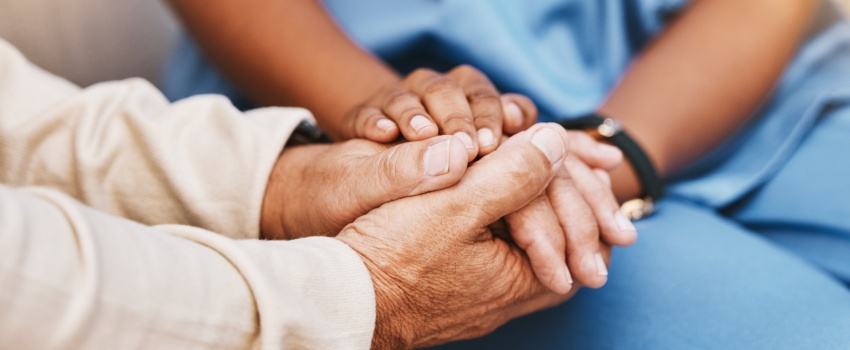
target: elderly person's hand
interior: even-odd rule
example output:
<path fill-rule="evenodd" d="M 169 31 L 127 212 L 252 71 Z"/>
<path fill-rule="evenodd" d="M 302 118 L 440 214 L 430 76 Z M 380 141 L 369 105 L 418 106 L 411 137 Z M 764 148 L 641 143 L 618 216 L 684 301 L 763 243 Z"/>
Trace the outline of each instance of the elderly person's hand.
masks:
<path fill-rule="evenodd" d="M 536 279 L 528 259 L 522 249 L 494 236 L 488 227 L 499 219 L 524 207 L 542 195 L 561 169 L 567 156 L 567 134 L 561 127 L 542 123 L 509 139 L 500 148 L 471 166 L 456 185 L 446 189 L 391 202 L 381 206 L 347 226 L 337 237 L 358 252 L 372 275 L 377 300 L 377 317 L 373 348 L 411 348 L 438 344 L 454 340 L 470 338 L 486 334 L 510 319 L 563 302 L 569 295 L 552 293 Z"/>
<path fill-rule="evenodd" d="M 291 239 L 318 235 L 335 236 L 346 225 L 373 209 L 393 200 L 448 187 L 456 183 L 467 169 L 466 149 L 459 140 L 451 136 L 439 136 L 424 141 L 412 142 L 392 146 L 359 139 L 328 145 L 310 145 L 291 147 L 284 150 L 274 168 L 271 175 L 264 200 L 261 225 L 263 237 L 269 239 Z"/>
<path fill-rule="evenodd" d="M 457 138 L 439 136 L 431 139 L 392 146 L 361 140 L 353 140 L 339 144 L 298 146 L 286 149 L 282 154 L 270 178 L 264 203 L 262 220 L 263 238 L 291 239 L 315 235 L 334 236 L 348 223 L 389 201 L 452 186 L 460 179 L 467 167 L 465 149 Z M 571 131 L 568 146 L 570 154 L 546 192 L 518 211 L 506 217 L 511 237 L 526 251 L 539 278 L 549 289 L 563 294 L 572 289 L 573 279 L 585 286 L 600 287 L 607 281 L 607 269 L 600 256 L 610 249 L 610 245 L 629 245 L 637 237 L 634 228 L 620 215 L 604 171 L 619 164 L 623 156 L 616 148 L 598 143 L 583 133 Z"/>

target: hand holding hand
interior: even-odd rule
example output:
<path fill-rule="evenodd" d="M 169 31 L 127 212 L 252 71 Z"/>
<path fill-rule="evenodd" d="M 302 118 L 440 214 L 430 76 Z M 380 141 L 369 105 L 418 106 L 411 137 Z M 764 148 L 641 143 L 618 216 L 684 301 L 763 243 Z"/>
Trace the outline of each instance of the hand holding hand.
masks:
<path fill-rule="evenodd" d="M 597 288 L 606 283 L 608 262 L 603 258 L 610 253 L 611 245 L 626 246 L 633 244 L 637 237 L 637 232 L 626 217 L 619 211 L 619 206 L 613 195 L 607 171 L 612 169 L 621 163 L 623 156 L 617 148 L 596 141 L 585 133 L 570 131 L 569 136 L 569 154 L 545 193 L 520 210 L 507 216 L 506 220 L 513 239 L 527 254 L 538 279 L 552 291 L 564 293 L 572 289 L 575 284 Z"/>
<path fill-rule="evenodd" d="M 378 206 L 396 199 L 444 188 L 455 184 L 465 172 L 467 165 L 466 149 L 457 138 L 449 136 L 439 136 L 428 140 L 406 143 L 392 146 L 359 139 L 328 145 L 310 145 L 290 147 L 284 150 L 274 168 L 270 177 L 263 203 L 261 223 L 262 237 L 268 239 L 290 239 L 319 235 L 334 236 L 346 225 Z"/>
<path fill-rule="evenodd" d="M 456 185 L 443 190 L 397 200 L 378 207 L 345 228 L 337 237 L 358 252 L 372 275 L 377 299 L 377 321 L 373 348 L 419 347 L 479 336 L 487 333 L 511 319 L 561 302 L 569 296 L 552 293 L 537 280 L 523 250 L 493 235 L 488 226 L 501 218 L 527 205 L 542 194 L 562 167 L 567 154 L 566 132 L 557 125 L 540 124 L 509 139 L 497 150 L 471 166 Z"/>

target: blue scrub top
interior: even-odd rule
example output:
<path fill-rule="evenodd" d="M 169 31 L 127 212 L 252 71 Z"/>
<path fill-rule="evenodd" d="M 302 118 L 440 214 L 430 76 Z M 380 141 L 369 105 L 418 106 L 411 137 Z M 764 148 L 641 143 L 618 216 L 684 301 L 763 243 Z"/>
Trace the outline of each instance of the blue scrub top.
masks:
<path fill-rule="evenodd" d="M 470 64 L 484 72 L 502 91 L 523 93 L 533 99 L 541 112 L 540 121 L 549 121 L 583 115 L 599 106 L 632 60 L 688 2 L 684 0 L 542 0 L 528 1 L 464 0 L 372 0 L 365 2 L 346 0 L 325 0 L 325 5 L 353 39 L 404 74 L 422 66 L 444 71 L 460 64 Z M 850 27 L 844 20 L 835 20 L 803 45 L 770 98 L 750 122 L 718 148 L 671 180 L 668 194 L 717 208 L 729 205 L 769 179 L 798 147 L 808 133 L 832 106 L 850 101 Z M 188 39 L 184 39 L 166 71 L 163 89 L 170 98 L 176 99 L 200 93 L 224 93 L 238 102 L 244 100 L 211 66 Z"/>

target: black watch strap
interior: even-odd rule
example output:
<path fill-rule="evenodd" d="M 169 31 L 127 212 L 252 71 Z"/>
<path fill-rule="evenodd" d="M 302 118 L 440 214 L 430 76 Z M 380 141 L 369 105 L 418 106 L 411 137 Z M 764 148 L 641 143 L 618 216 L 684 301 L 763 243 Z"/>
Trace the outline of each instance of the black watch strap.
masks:
<path fill-rule="evenodd" d="M 596 114 L 591 114 L 577 119 L 566 119 L 559 122 L 564 128 L 574 130 L 594 130 L 604 139 L 620 149 L 635 171 L 641 184 L 643 193 L 640 198 L 628 201 L 621 206 L 622 211 L 632 219 L 638 219 L 652 213 L 655 209 L 654 205 L 664 194 L 663 182 L 658 175 L 650 159 L 634 139 L 633 139 L 624 131 L 620 122 L 612 118 L 603 117 Z"/>
<path fill-rule="evenodd" d="M 285 146 L 293 146 L 320 143 L 331 143 L 332 141 L 329 136 L 316 126 L 305 120 L 300 122 L 296 128 L 295 128 Z"/>

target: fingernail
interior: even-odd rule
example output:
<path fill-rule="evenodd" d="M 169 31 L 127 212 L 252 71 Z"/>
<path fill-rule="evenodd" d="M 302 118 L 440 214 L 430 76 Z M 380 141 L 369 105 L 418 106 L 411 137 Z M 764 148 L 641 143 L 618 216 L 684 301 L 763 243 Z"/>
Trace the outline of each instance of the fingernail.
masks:
<path fill-rule="evenodd" d="M 416 115 L 411 119 L 410 124 L 410 125 L 417 133 L 422 131 L 423 129 L 434 125 L 425 116 L 420 115 Z"/>
<path fill-rule="evenodd" d="M 595 255 L 595 259 L 597 267 L 597 271 L 598 275 L 602 276 L 606 276 L 608 275 L 608 271 L 604 260 L 601 254 L 600 253 L 596 253 Z"/>
<path fill-rule="evenodd" d="M 570 273 L 569 268 L 564 265 L 563 274 L 564 272 L 566 282 L 571 285 L 573 284 L 573 280 Z"/>
<path fill-rule="evenodd" d="M 567 294 L 572 289 L 573 283 L 568 267 L 564 264 L 562 267 L 562 280 L 556 282 L 556 285 L 553 286 L 553 291 L 560 294 Z"/>
<path fill-rule="evenodd" d="M 615 214 L 615 219 L 617 222 L 618 226 L 620 230 L 629 231 L 636 231 L 636 229 L 632 223 L 622 212 L 618 210 Z"/>
<path fill-rule="evenodd" d="M 520 108 L 516 103 L 511 102 L 504 105 L 504 112 L 506 116 L 511 122 L 512 126 L 519 127 L 522 123 L 522 112 Z"/>
<path fill-rule="evenodd" d="M 550 162 L 553 163 L 557 161 L 564 155 L 565 151 L 564 142 L 557 132 L 549 128 L 542 128 L 535 132 L 531 140 L 532 144 L 544 153 Z"/>
<path fill-rule="evenodd" d="M 453 135 L 454 136 L 460 139 L 464 145 L 466 149 L 473 149 L 474 147 L 471 137 L 466 133 L 464 132 L 458 132 Z"/>
<path fill-rule="evenodd" d="M 382 118 L 377 121 L 376 126 L 379 130 L 381 130 L 386 133 L 390 131 L 395 125 L 395 123 L 387 119 Z"/>
<path fill-rule="evenodd" d="M 607 158 L 620 157 L 621 153 L 620 149 L 614 146 L 608 144 L 602 143 L 597 143 L 597 151 L 601 157 Z"/>
<path fill-rule="evenodd" d="M 478 137 L 479 145 L 483 147 L 490 146 L 494 141 L 494 137 L 493 133 L 490 129 L 484 128 L 478 130 L 477 135 L 478 133 Z"/>
<path fill-rule="evenodd" d="M 451 139 L 446 140 L 430 146 L 427 149 L 424 156 L 425 170 L 425 174 L 429 176 L 437 176 L 445 174 L 449 171 L 450 145 Z"/>

